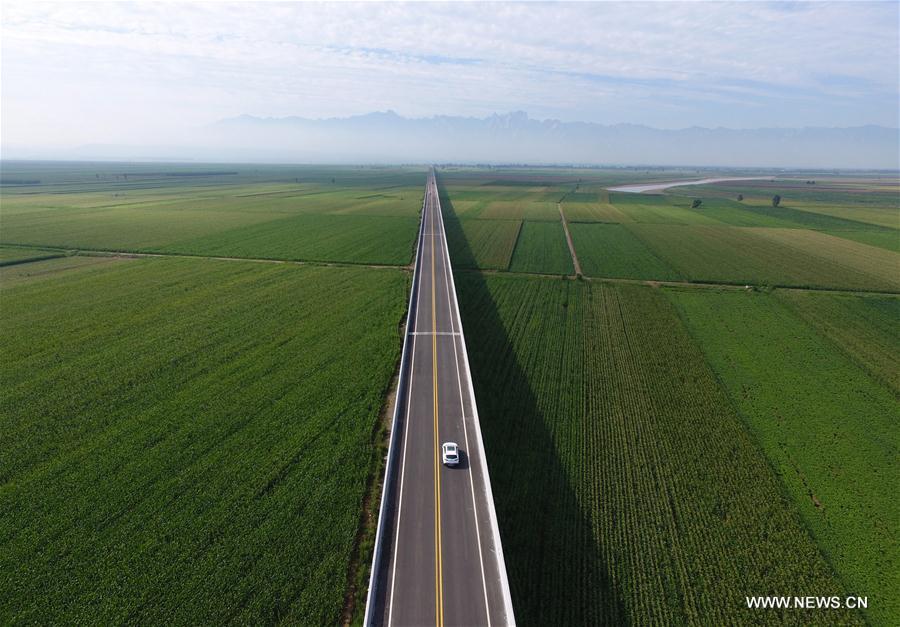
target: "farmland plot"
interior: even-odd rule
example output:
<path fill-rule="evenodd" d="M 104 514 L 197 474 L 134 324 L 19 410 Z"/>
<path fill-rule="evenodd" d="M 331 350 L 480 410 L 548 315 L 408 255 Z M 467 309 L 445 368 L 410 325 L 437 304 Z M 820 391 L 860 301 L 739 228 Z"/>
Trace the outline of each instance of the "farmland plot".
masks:
<path fill-rule="evenodd" d="M 753 434 L 765 452 L 832 566 L 851 591 L 874 600 L 867 612 L 880 624 L 896 624 L 900 611 L 896 590 L 900 588 L 900 572 L 897 521 L 900 517 L 895 491 L 900 479 L 898 460 L 900 405 L 890 389 L 869 376 L 830 340 L 816 332 L 775 297 L 765 294 L 720 291 L 715 293 L 667 289 Z M 857 326 L 828 333 L 840 342 L 865 337 Z M 862 348 L 856 353 L 882 363 L 879 349 Z"/>
<path fill-rule="evenodd" d="M 338 623 L 344 598 L 348 568 L 372 454 L 373 429 L 400 350 L 397 328 L 407 296 L 408 276 L 397 270 L 330 268 L 188 259 L 129 260 L 99 257 L 70 257 L 3 268 L 0 382 L 0 478 L 0 622 L 74 624 Z"/>
<path fill-rule="evenodd" d="M 833 341 L 874 376 L 888 384 L 896 394 L 900 393 L 900 298 L 779 290 L 776 295 L 789 304 L 794 311 L 824 335 Z"/>
<path fill-rule="evenodd" d="M 819 180 L 814 188 L 797 181 L 778 181 L 774 182 L 748 181 L 739 184 L 735 182 L 693 187 L 690 192 L 672 190 L 676 193 L 687 195 L 692 193 L 704 199 L 713 197 L 734 199 L 739 193 L 744 196 L 743 206 L 745 210 L 764 215 L 781 216 L 808 228 L 825 228 L 854 229 L 870 227 L 883 227 L 900 230 L 900 209 L 896 187 L 890 190 L 875 180 L 846 183 L 847 179 L 843 177 L 830 183 Z M 777 208 L 771 207 L 771 198 L 776 193 L 783 197 L 782 206 Z"/>
<path fill-rule="evenodd" d="M 897 290 L 899 278 L 891 270 L 896 267 L 897 255 L 884 250 L 802 229 L 776 229 L 638 224 L 627 226 L 661 258 L 689 280 L 714 282 L 869 290 Z M 862 257 L 856 258 L 857 247 L 865 249 Z"/>
<path fill-rule="evenodd" d="M 485 209 L 478 216 L 483 219 L 505 219 L 539 221 L 559 221 L 559 214 L 555 202 L 535 200 L 526 197 L 519 200 L 492 201 L 488 203 Z"/>
<path fill-rule="evenodd" d="M 445 214 L 445 223 L 449 252 L 455 268 L 472 268 L 506 270 L 509 266 L 522 223 L 518 221 L 504 220 L 474 220 L 470 219 L 458 220 L 448 220 Z M 448 211 L 444 198 L 441 198 L 443 212 Z"/>
<path fill-rule="evenodd" d="M 584 224 L 577 223 L 568 225 L 583 272 L 588 276 L 664 280 L 677 280 L 683 277 L 658 256 L 627 228 L 621 225 L 605 224 Z"/>
<path fill-rule="evenodd" d="M 900 231 L 882 230 L 832 230 L 823 232 L 831 235 L 874 246 L 886 249 L 895 253 L 900 253 Z"/>
<path fill-rule="evenodd" d="M 208 209 L 181 210 L 167 205 L 158 208 L 132 207 L 116 207 L 76 211 L 65 209 L 4 216 L 3 241 L 25 244 L 131 252 L 164 252 L 238 257 L 336 261 L 405 265 L 409 262 L 418 224 L 418 217 L 387 217 L 360 215 L 325 215 L 318 213 L 275 213 L 253 209 L 227 210 L 213 201 L 207 201 Z"/>
<path fill-rule="evenodd" d="M 571 202 L 568 199 L 562 203 L 564 214 L 569 222 L 586 222 L 619 223 L 629 222 L 634 221 L 624 213 L 608 202 Z"/>
<path fill-rule="evenodd" d="M 773 227 L 796 228 L 801 225 L 786 216 L 782 208 L 774 209 L 769 204 L 763 205 L 754 205 L 747 202 L 738 202 L 730 199 L 704 198 L 700 196 L 689 196 L 689 199 L 702 198 L 702 204 L 691 211 L 705 215 L 723 224 L 734 226 L 759 227 Z"/>
<path fill-rule="evenodd" d="M 827 262 L 834 259 L 847 269 L 872 278 L 872 285 L 880 285 L 884 290 L 900 291 L 900 255 L 883 249 L 828 235 L 817 231 L 776 229 L 754 229 L 755 233 L 770 240 L 781 243 L 804 253 L 818 257 Z"/>
<path fill-rule="evenodd" d="M 50 179 L 34 189 L 3 188 L 0 211 L 3 227 L 0 239 L 3 243 L 105 251 L 158 252 L 336 262 L 405 265 L 409 262 L 422 200 L 421 173 L 340 168 L 325 170 L 298 166 L 290 169 L 269 167 L 245 172 L 221 172 L 222 176 L 202 176 L 187 166 L 168 165 L 172 172 L 155 174 L 133 164 L 69 165 L 70 171 L 57 172 L 49 166 L 37 168 L 31 176 Z M 87 167 L 114 168 L 115 174 L 99 173 L 87 175 Z"/>
<path fill-rule="evenodd" d="M 460 273 L 457 282 L 512 592 L 518 621 L 524 625 L 732 623 L 794 621 L 809 623 L 861 623 L 861 616 L 839 612 L 747 613 L 743 595 L 792 590 L 843 592 L 768 465 L 672 307 L 658 290 L 641 286 L 602 285 L 578 281 Z"/>
<path fill-rule="evenodd" d="M 12 214 L 7 208 L 4 200 L 2 240 L 7 243 L 104 250 L 139 251 L 160 248 L 176 241 L 217 234 L 235 228 L 284 217 L 279 214 L 208 211 L 196 210 L 191 211 L 171 210 L 167 208 L 119 207 L 94 208 L 83 210 L 65 208 Z"/>
<path fill-rule="evenodd" d="M 170 245 L 151 249 L 166 252 L 214 256 L 253 257 L 276 259 L 394 265 L 410 264 L 418 228 L 418 218 L 319 215 L 313 214 L 295 216 L 174 243 Z"/>
<path fill-rule="evenodd" d="M 633 222 L 652 224 L 679 224 L 684 225 L 707 224 L 716 225 L 721 223 L 717 218 L 702 212 L 690 208 L 691 200 L 683 197 L 624 193 L 610 193 L 610 202 Z"/>
<path fill-rule="evenodd" d="M 102 271 L 104 267 L 123 260 L 109 256 L 59 256 L 40 260 L 31 260 L 27 263 L 15 264 L 10 264 L 0 269 L 0 277 L 2 281 L 0 294 L 4 294 L 4 291 L 16 285 L 24 283 L 35 284 L 56 278 L 60 274 L 71 276 L 77 273 L 96 271 Z"/>
<path fill-rule="evenodd" d="M 565 238 L 564 230 L 557 217 L 557 222 L 524 222 L 522 227 L 510 265 L 510 272 L 527 272 L 551 274 L 572 274 L 574 270 L 570 253 Z"/>
<path fill-rule="evenodd" d="M 771 198 L 747 197 L 739 203 L 735 199 L 705 198 L 703 192 L 693 188 L 690 193 L 682 189 L 675 191 L 690 198 L 703 198 L 702 205 L 695 210 L 708 214 L 725 223 L 735 226 L 752 226 L 785 228 L 872 230 L 887 230 L 885 227 L 847 217 L 838 213 L 831 214 L 806 210 L 804 205 L 793 199 L 783 200 L 781 206 L 772 207 Z"/>
<path fill-rule="evenodd" d="M 816 202 L 790 201 L 791 206 L 803 211 L 837 218 L 870 225 L 880 226 L 896 230 L 900 228 L 900 209 L 897 205 L 897 194 L 894 192 L 892 201 L 885 198 L 880 205 L 862 205 L 857 203 L 839 204 L 833 204 L 829 202 Z"/>

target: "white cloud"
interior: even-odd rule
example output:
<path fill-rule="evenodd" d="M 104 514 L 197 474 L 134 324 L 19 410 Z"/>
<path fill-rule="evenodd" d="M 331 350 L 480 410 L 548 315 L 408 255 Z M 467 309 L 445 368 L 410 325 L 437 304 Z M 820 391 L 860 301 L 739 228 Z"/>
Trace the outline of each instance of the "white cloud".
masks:
<path fill-rule="evenodd" d="M 4 142 L 108 140 L 158 134 L 179 124 L 192 125 L 239 113 L 324 117 L 391 108 L 408 115 L 454 114 L 475 115 L 514 109 L 563 118 L 673 126 L 707 125 L 750 126 L 818 124 L 896 124 L 898 81 L 897 3 L 663 3 L 275 4 L 208 3 L 174 4 L 146 3 L 6 3 L 2 5 L 2 98 Z"/>

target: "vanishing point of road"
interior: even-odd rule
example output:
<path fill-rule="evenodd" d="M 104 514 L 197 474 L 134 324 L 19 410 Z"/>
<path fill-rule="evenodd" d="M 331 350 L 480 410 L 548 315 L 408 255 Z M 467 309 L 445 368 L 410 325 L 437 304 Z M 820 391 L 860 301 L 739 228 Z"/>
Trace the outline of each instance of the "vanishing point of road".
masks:
<path fill-rule="evenodd" d="M 475 404 L 435 176 L 428 173 L 404 351 L 394 417 L 394 423 L 365 624 L 394 626 L 505 625 L 515 624 Z M 459 444 L 462 454 L 458 468 L 443 466 L 440 445 L 450 440 Z"/>

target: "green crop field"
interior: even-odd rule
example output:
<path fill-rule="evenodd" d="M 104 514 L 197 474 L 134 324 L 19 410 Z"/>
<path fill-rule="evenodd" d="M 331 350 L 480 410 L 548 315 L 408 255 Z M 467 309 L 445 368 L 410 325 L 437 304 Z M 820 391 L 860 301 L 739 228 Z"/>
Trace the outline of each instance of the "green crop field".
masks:
<path fill-rule="evenodd" d="M 513 272 L 523 272 L 553 274 L 572 274 L 574 270 L 570 253 L 565 238 L 565 234 L 557 214 L 557 220 L 553 222 L 524 222 L 522 226 L 509 268 Z"/>
<path fill-rule="evenodd" d="M 421 172 L 396 169 L 338 168 L 327 170 L 309 166 L 217 167 L 209 171 L 181 165 L 156 166 L 128 164 L 75 164 L 55 168 L 4 164 L 4 177 L 17 174 L 16 180 L 38 180 L 36 185 L 3 185 L 0 212 L 2 243 L 105 251 L 162 252 L 236 257 L 399 265 L 410 264 L 422 199 Z"/>
<path fill-rule="evenodd" d="M 404 265 L 410 262 L 418 226 L 418 218 L 394 218 L 347 215 L 336 216 L 312 214 L 293 216 L 229 230 L 152 249 L 164 252 L 217 256 L 251 257 L 314 261 L 367 263 L 371 264 Z"/>
<path fill-rule="evenodd" d="M 571 200 L 571 196 L 567 196 L 562 204 L 566 219 L 570 222 L 592 222 L 619 223 L 632 222 L 631 218 L 614 206 L 608 202 L 608 194 L 603 201 L 592 201 L 580 202 Z"/>
<path fill-rule="evenodd" d="M 821 333 L 830 339 L 877 378 L 888 384 L 896 393 L 900 393 L 900 297 L 887 297 L 793 291 L 780 291 L 776 294 L 790 305 L 792 309 Z"/>
<path fill-rule="evenodd" d="M 699 211 L 690 207 L 691 199 L 674 196 L 652 195 L 624 193 L 610 193 L 610 202 L 621 212 L 627 216 L 629 221 L 651 224 L 679 224 L 684 225 L 707 224 L 721 224 L 721 221 L 704 211 Z"/>
<path fill-rule="evenodd" d="M 61 256 L 48 259 L 43 259 L 41 263 L 30 263 L 9 264 L 0 271 L 0 295 L 4 294 L 7 289 L 23 283 L 36 284 L 43 281 L 52 279 L 59 274 L 75 269 L 85 272 L 92 270 L 98 270 L 108 264 L 120 261 L 120 259 L 112 256 Z M 5 314 L 2 307 L 0 307 L 0 314 Z"/>
<path fill-rule="evenodd" d="M 809 230 L 639 224 L 628 226 L 655 254 L 689 280 L 742 284 L 773 285 L 891 291 L 900 289 L 900 276 L 896 271 L 899 256 L 886 250 Z"/>
<path fill-rule="evenodd" d="M 448 247 L 454 267 L 506 270 L 509 266 L 522 225 L 522 221 L 500 220 L 457 219 L 453 213 L 455 205 L 445 198 L 441 197 Z"/>
<path fill-rule="evenodd" d="M 687 188 L 673 188 L 673 193 L 707 199 L 711 198 L 734 199 L 740 193 L 744 198 L 740 204 L 749 212 L 786 217 L 802 226 L 811 227 L 817 225 L 823 228 L 877 228 L 900 229 L 900 199 L 896 179 L 881 179 L 877 178 L 855 179 L 844 176 L 830 180 L 818 178 L 815 185 L 808 185 L 801 180 L 752 181 L 730 182 Z M 770 201 L 774 193 L 783 197 L 781 207 L 773 208 Z"/>
<path fill-rule="evenodd" d="M 504 270 L 508 268 L 517 240 L 522 223 L 518 221 L 500 220 L 460 220 L 458 228 L 447 227 L 448 246 L 454 264 L 463 267 Z M 461 241 L 465 241 L 468 254 L 457 255 Z"/>
<path fill-rule="evenodd" d="M 676 280 L 684 278 L 636 236 L 626 226 L 618 224 L 597 224 L 576 223 L 568 225 L 583 272 L 587 275 L 599 277 L 628 278 L 664 280 Z"/>
<path fill-rule="evenodd" d="M 728 623 L 769 622 L 894 624 L 900 612 L 891 591 L 898 587 L 898 510 L 891 493 L 898 481 L 897 442 L 900 296 L 861 294 L 866 291 L 900 293 L 900 236 L 896 196 L 866 182 L 830 182 L 815 191 L 765 182 L 750 186 L 686 188 L 667 195 L 606 194 L 598 184 L 585 182 L 576 177 L 528 194 L 558 192 L 584 273 L 593 277 L 785 286 L 847 291 L 843 293 L 784 288 L 769 293 L 684 286 L 664 289 L 599 282 L 460 273 L 457 282 L 517 618 L 522 624 Z M 748 594 L 794 594 L 809 588 L 870 597 L 865 614 L 748 614 L 743 597 Z M 455 216 L 457 197 L 487 200 L 491 185 L 472 175 L 447 179 L 445 209 Z M 509 270 L 517 271 L 527 237 L 535 256 L 537 241 L 525 221 Z M 476 242 L 459 231 L 452 258 L 466 258 Z M 782 190 L 782 206 L 772 207 L 774 189 Z M 480 237 L 476 249 L 485 257 L 485 240 Z M 477 222 L 475 211 L 457 222 Z"/>
<path fill-rule="evenodd" d="M 883 205 L 868 205 L 859 206 L 854 203 L 850 203 L 838 205 L 834 204 L 835 200 L 830 200 L 825 202 L 803 201 L 789 199 L 790 206 L 804 211 L 832 217 L 852 222 L 852 225 L 845 225 L 845 229 L 860 224 L 864 227 L 868 225 L 884 227 L 890 229 L 896 230 L 900 229 L 900 208 L 897 204 L 897 193 L 893 193 L 893 203 L 886 199 Z"/>
<path fill-rule="evenodd" d="M 783 244 L 797 251 L 818 258 L 823 262 L 836 261 L 845 271 L 857 273 L 872 285 L 887 291 L 900 291 L 900 255 L 880 248 L 863 244 L 847 239 L 834 237 L 819 231 L 779 229 L 755 229 L 755 233 L 772 241 Z M 833 284 L 840 285 L 840 279 Z"/>
<path fill-rule="evenodd" d="M 555 202 L 546 200 L 524 198 L 520 200 L 508 201 L 491 201 L 478 216 L 483 219 L 507 219 L 537 221 L 559 221 L 559 213 Z M 534 194 L 539 198 L 541 194 Z"/>
<path fill-rule="evenodd" d="M 561 203 L 571 226 L 575 247 L 585 273 L 590 276 L 662 280 L 679 278 L 696 281 L 889 291 L 900 289 L 900 208 L 896 194 L 859 184 L 847 192 L 847 183 L 828 182 L 815 192 L 791 182 L 745 181 L 695 187 L 673 188 L 669 195 L 569 191 Z M 767 188 L 785 195 L 780 207 L 772 207 L 771 196 L 761 195 Z M 690 206 L 694 198 L 702 201 L 698 207 Z M 613 224 L 627 225 L 627 231 Z"/>
<path fill-rule="evenodd" d="M 457 282 L 516 614 L 519 624 L 725 624 L 767 620 L 826 624 L 862 622 L 858 614 L 805 612 L 777 615 L 761 612 L 749 620 L 743 597 L 749 594 L 776 594 L 791 590 L 817 590 L 824 594 L 843 594 L 847 589 L 833 574 L 775 476 L 671 304 L 659 290 L 640 286 L 612 286 L 579 281 L 461 273 Z"/>
<path fill-rule="evenodd" d="M 852 217 L 807 209 L 844 196 L 823 192 L 816 196 L 793 191 L 778 208 L 755 187 L 739 203 L 734 192 L 706 185 L 688 191 L 674 187 L 672 195 L 608 192 L 599 184 L 600 172 L 576 171 L 551 179 L 538 170 L 500 177 L 493 171 L 442 174 L 445 207 L 461 221 L 450 246 L 460 251 L 453 256 L 459 267 L 519 271 L 546 271 L 555 265 L 524 263 L 524 244 L 509 260 L 507 253 L 512 227 L 478 225 L 477 221 L 525 220 L 519 240 L 537 239 L 527 207 L 546 207 L 544 232 L 551 233 L 550 222 L 555 222 L 553 197 L 557 199 L 570 225 L 576 252 L 587 276 L 650 280 L 683 280 L 703 282 L 887 291 L 900 289 L 900 230 Z M 869 212 L 884 216 L 891 209 L 885 195 L 873 192 L 875 199 L 865 200 L 865 192 L 857 190 L 855 203 Z M 556 238 L 546 239 L 544 256 L 555 255 Z M 527 245 L 531 256 L 539 254 L 535 244 Z M 692 207 L 693 199 L 707 196 L 699 206 Z"/>
<path fill-rule="evenodd" d="M 446 167 L 438 170 L 441 199 L 517 621 L 523 625 L 636 624 L 895 624 L 900 623 L 898 509 L 900 388 L 900 188 L 893 174 L 835 174 L 783 173 L 785 179 L 733 182 L 636 195 L 607 191 L 608 186 L 719 174 L 656 168 Z M 372 516 L 384 454 L 381 420 L 398 356 L 425 179 L 423 168 L 170 164 L 4 163 L 0 186 L 0 618 L 3 624 L 240 623 L 337 624 L 347 601 L 364 599 Z M 864 611 L 747 610 L 746 595 L 868 596 Z M 565 214 L 584 276 L 576 280 L 559 210 Z"/>
<path fill-rule="evenodd" d="M 751 181 L 721 183 L 713 185 L 692 187 L 690 192 L 682 191 L 676 193 L 693 194 L 700 197 L 735 198 L 739 193 L 744 196 L 743 204 L 767 212 L 772 211 L 770 200 L 775 193 L 783 197 L 782 208 L 797 217 L 803 212 L 836 218 L 853 223 L 895 229 L 900 229 L 900 198 L 896 178 L 873 178 L 855 179 L 844 176 L 832 180 L 818 179 L 815 186 L 807 185 L 801 180 Z M 800 219 L 801 223 L 816 216 Z"/>
<path fill-rule="evenodd" d="M 409 282 L 407 273 L 392 269 L 336 268 L 195 259 L 125 259 L 109 257 L 69 257 L 2 268 L 0 398 L 0 620 L 5 624 L 169 624 L 250 623 L 336 624 L 339 620 L 373 452 L 373 432 L 401 348 L 397 328 L 403 314 Z"/>
<path fill-rule="evenodd" d="M 771 227 L 796 228 L 800 226 L 797 221 L 789 219 L 782 208 L 776 209 L 772 208 L 770 201 L 765 204 L 751 204 L 751 202 L 739 202 L 730 199 L 704 198 L 700 206 L 692 210 L 724 225 L 747 227 Z M 693 200 L 694 196 L 688 199 Z"/>
<path fill-rule="evenodd" d="M 877 231 L 869 230 L 829 230 L 823 232 L 827 234 L 886 249 L 896 253 L 900 253 L 900 231 L 882 230 Z"/>
<path fill-rule="evenodd" d="M 702 293 L 691 290 L 669 290 L 669 294 L 759 444 L 765 452 L 831 564 L 850 590 L 880 600 L 868 610 L 881 624 L 892 624 L 900 613 L 896 590 L 900 588 L 900 540 L 896 523 L 900 516 L 895 491 L 900 482 L 898 422 L 900 409 L 895 391 L 873 378 L 840 348 L 858 342 L 871 342 L 884 332 L 863 329 L 865 317 L 857 318 L 849 329 L 839 328 L 847 310 L 834 316 L 817 307 L 817 326 L 838 325 L 838 329 L 819 334 L 772 295 L 737 292 Z M 865 344 L 850 349 L 877 368 L 886 363 L 883 354 L 892 344 L 867 348 Z M 853 310 L 880 305 L 855 301 L 847 305 Z M 891 313 L 876 312 L 866 317 L 881 318 Z M 825 305 L 841 307 L 840 300 Z M 799 302 L 808 309 L 811 301 Z"/>

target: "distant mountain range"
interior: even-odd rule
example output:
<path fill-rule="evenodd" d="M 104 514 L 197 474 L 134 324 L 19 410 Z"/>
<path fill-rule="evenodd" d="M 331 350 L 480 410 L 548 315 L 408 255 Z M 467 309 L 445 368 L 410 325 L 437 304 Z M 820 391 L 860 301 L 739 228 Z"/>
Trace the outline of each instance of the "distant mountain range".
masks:
<path fill-rule="evenodd" d="M 218 121 L 166 145 L 144 146 L 91 145 L 82 147 L 58 158 L 109 159 L 182 159 L 195 161 L 361 163 L 449 163 L 639 165 L 678 165 L 738 167 L 900 169 L 900 130 L 881 126 L 738 129 L 693 127 L 679 130 L 665 130 L 630 124 L 605 124 L 532 119 L 524 112 L 491 115 L 484 118 L 441 116 L 410 119 L 389 111 L 343 118 L 311 119 L 297 117 L 267 118 L 243 115 Z M 6 151 L 5 158 L 16 158 L 16 151 Z"/>

